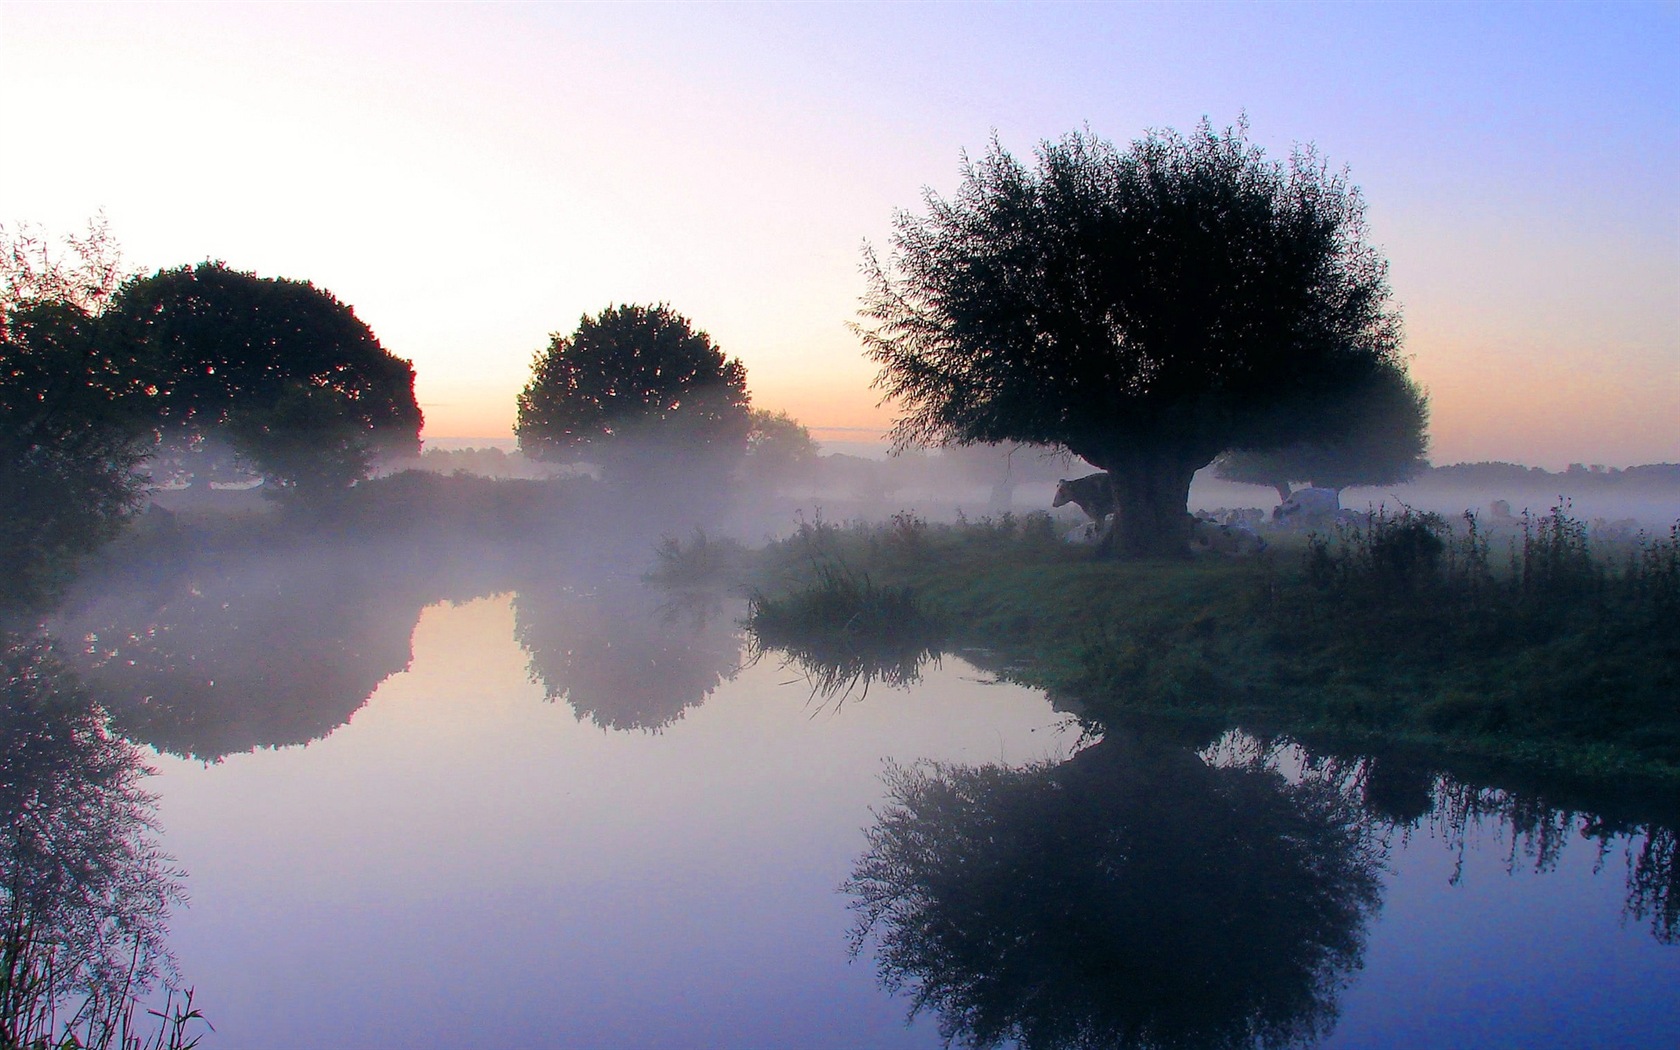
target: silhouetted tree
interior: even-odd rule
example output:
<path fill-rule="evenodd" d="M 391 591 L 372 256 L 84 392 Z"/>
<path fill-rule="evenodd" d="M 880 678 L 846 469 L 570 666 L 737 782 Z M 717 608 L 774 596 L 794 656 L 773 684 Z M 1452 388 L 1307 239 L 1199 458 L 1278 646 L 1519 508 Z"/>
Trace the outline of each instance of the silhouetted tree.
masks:
<path fill-rule="evenodd" d="M 846 885 L 859 916 L 855 947 L 876 938 L 879 973 L 887 986 L 911 992 L 913 1013 L 934 1010 L 945 1038 L 981 1048 L 1012 1041 L 1025 1048 L 1227 1048 L 1305 1044 L 1333 1028 L 1340 986 L 1361 961 L 1366 923 L 1380 903 L 1380 847 L 1333 784 L 1310 779 L 1293 785 L 1263 763 L 1210 767 L 1186 749 L 1111 737 L 1062 764 L 1017 769 L 926 764 L 889 771 L 889 803 L 866 832 L 869 848 Z"/>
<path fill-rule="evenodd" d="M 422 416 L 414 396 L 412 365 L 388 352 L 349 306 L 308 282 L 258 277 L 214 261 L 162 271 L 127 283 L 117 291 L 105 316 L 109 339 L 140 348 L 149 359 L 159 392 L 160 420 L 167 443 L 178 449 L 194 449 L 221 437 L 280 489 L 314 495 L 344 487 L 364 477 L 374 455 L 418 455 Z"/>
<path fill-rule="evenodd" d="M 1291 481 L 1306 481 L 1315 486 L 1340 490 L 1353 485 L 1384 485 L 1407 481 L 1426 469 L 1428 401 L 1422 390 L 1397 366 L 1379 369 L 1364 386 L 1326 408 L 1347 417 L 1343 437 L 1334 440 L 1302 442 L 1271 451 L 1230 450 L 1215 460 L 1215 475 L 1226 480 L 1273 486 L 1283 500 L 1289 498 Z"/>
<path fill-rule="evenodd" d="M 1029 171 L 994 142 L 980 163 L 964 162 L 962 186 L 952 200 L 926 193 L 927 215 L 898 214 L 890 269 L 865 253 L 870 284 L 857 330 L 881 371 L 877 382 L 902 408 L 892 434 L 899 447 L 915 443 L 1023 442 L 1061 445 L 1109 473 L 1119 498 L 1118 550 L 1128 555 L 1185 555 L 1188 539 L 1187 492 L 1193 473 L 1229 447 L 1265 448 L 1336 436 L 1337 414 L 1324 411 L 1383 367 L 1398 367 L 1399 320 L 1390 306 L 1385 261 L 1365 240 L 1362 199 L 1344 176 L 1330 173 L 1310 149 L 1298 150 L 1287 164 L 1267 161 L 1242 124 L 1218 134 L 1204 121 L 1192 135 L 1153 131 L 1123 152 L 1086 132 L 1040 146 L 1036 171 Z"/>
<path fill-rule="evenodd" d="M 555 332 L 547 349 L 534 356 L 532 378 L 518 397 L 516 431 L 522 452 L 534 458 L 556 461 L 584 460 L 600 464 L 605 479 L 617 482 L 651 481 L 656 484 L 702 476 L 719 479 L 738 463 L 745 450 L 751 425 L 745 368 L 738 359 L 726 358 L 705 333 L 694 331 L 689 320 L 662 304 L 653 306 L 610 306 L 593 317 L 585 315 L 570 337 Z"/>
<path fill-rule="evenodd" d="M 85 238 L 69 240 L 74 260 L 55 257 L 45 241 L 26 229 L 15 234 L 0 228 L 0 552 L 0 608 L 38 607 L 48 601 L 79 558 L 111 538 L 140 504 L 145 478 L 138 468 L 152 439 L 151 417 L 155 408 L 142 363 L 101 337 L 99 314 L 120 272 L 120 256 L 102 222 L 95 222 Z"/>

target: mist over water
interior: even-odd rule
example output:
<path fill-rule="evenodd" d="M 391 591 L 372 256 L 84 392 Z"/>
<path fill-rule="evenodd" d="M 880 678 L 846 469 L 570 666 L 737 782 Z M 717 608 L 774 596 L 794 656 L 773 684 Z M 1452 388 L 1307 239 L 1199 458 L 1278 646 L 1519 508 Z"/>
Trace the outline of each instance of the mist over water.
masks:
<path fill-rule="evenodd" d="M 913 654 L 840 654 L 752 637 L 742 573 L 675 580 L 657 552 L 710 550 L 719 565 L 805 521 L 885 516 L 974 521 L 1045 510 L 1056 481 L 1084 466 L 1026 456 L 821 461 L 811 475 L 752 485 L 670 470 L 650 450 L 645 485 L 582 473 L 556 479 L 403 472 L 364 483 L 332 515 L 310 520 L 241 490 L 173 491 L 81 579 L 46 627 L 66 674 L 103 711 L 157 803 L 119 850 L 171 859 L 132 870 L 151 887 L 142 943 L 217 1025 L 203 1046 L 553 1045 L 1126 1046 L 1640 1044 L 1680 1029 L 1676 829 L 1673 804 L 1475 772 L 1403 749 L 1342 752 L 1226 730 L 1078 722 L 1076 704 L 1004 681 L 1011 669 L 992 656 L 918 640 Z M 1526 490 L 1442 485 L 1393 490 L 1424 508 L 1516 497 Z M 1671 492 L 1601 480 L 1603 514 L 1641 505 L 1654 532 Z M 1271 508 L 1276 493 L 1201 477 L 1193 506 Z M 1056 532 L 1080 523 L 1070 506 L 1057 512 Z"/>

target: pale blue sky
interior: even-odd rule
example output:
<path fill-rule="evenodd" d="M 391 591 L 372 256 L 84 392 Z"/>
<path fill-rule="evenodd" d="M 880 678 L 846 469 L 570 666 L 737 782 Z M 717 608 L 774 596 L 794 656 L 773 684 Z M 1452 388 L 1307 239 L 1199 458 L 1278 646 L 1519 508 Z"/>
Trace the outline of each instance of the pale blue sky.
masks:
<path fill-rule="evenodd" d="M 69 230 L 103 206 L 132 263 L 155 267 L 214 257 L 261 273 L 311 278 L 354 305 L 392 351 L 414 360 L 431 436 L 505 435 L 534 350 L 608 302 L 667 300 L 746 362 L 756 399 L 818 426 L 882 425 L 868 367 L 844 326 L 857 309 L 859 244 L 885 241 L 893 208 L 919 206 L 921 187 L 955 188 L 960 150 L 982 151 L 992 130 L 1017 154 L 1082 125 L 1121 142 L 1149 128 L 1249 116 L 1253 136 L 1276 154 L 1309 140 L 1365 190 L 1375 239 L 1389 254 L 1417 374 L 1434 393 L 1436 461 L 1500 458 L 1550 465 L 1680 460 L 1680 9 L 1674 5 L 1354 4 L 255 5 L 0 5 L 0 101 L 9 117 L 0 153 L 0 219 Z"/>

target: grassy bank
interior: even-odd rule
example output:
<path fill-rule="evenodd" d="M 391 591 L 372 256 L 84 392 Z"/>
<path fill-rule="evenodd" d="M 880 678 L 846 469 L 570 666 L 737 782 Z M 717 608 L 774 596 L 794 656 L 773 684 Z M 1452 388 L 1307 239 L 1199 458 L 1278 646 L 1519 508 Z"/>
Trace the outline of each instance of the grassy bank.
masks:
<path fill-rule="evenodd" d="M 1566 506 L 1492 542 L 1472 518 L 1453 526 L 1437 516 L 1406 512 L 1329 536 L 1287 539 L 1259 558 L 1202 557 L 1184 562 L 1122 563 L 1092 561 L 1087 550 L 1063 545 L 1043 516 L 937 526 L 903 515 L 880 527 L 812 523 L 758 555 L 752 577 L 757 594 L 778 608 L 817 607 L 836 572 L 906 596 L 919 614 L 938 622 L 950 646 L 981 650 L 976 659 L 1013 679 L 1036 685 L 1094 721 L 1135 713 L 1222 721 L 1260 732 L 1424 748 L 1593 778 L 1638 778 L 1680 784 L 1680 533 L 1597 551 Z M 827 606 L 807 627 L 816 636 L 839 613 Z M 768 644 L 782 645 L 790 625 L 783 619 Z"/>

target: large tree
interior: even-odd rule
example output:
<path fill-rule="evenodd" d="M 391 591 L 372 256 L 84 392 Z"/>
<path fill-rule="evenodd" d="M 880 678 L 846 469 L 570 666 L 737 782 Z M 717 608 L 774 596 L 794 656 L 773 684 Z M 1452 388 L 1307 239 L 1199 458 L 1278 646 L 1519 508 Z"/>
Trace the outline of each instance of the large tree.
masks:
<path fill-rule="evenodd" d="M 1400 330 L 1381 254 L 1366 242 L 1362 198 L 1343 175 L 1329 171 L 1310 148 L 1298 149 L 1286 163 L 1267 160 L 1242 125 L 1217 133 L 1205 120 L 1191 135 L 1153 130 L 1123 151 L 1087 132 L 1040 145 L 1036 169 L 1030 171 L 995 142 L 978 164 L 965 160 L 961 187 L 950 200 L 927 191 L 925 215 L 897 214 L 890 265 L 865 252 L 870 284 L 857 330 L 881 370 L 877 383 L 902 410 L 892 432 L 897 445 L 1018 441 L 1062 446 L 1109 473 L 1121 507 L 1115 541 L 1125 555 L 1183 555 L 1188 541 L 1187 497 L 1192 474 L 1226 449 L 1276 447 L 1334 435 L 1342 417 L 1326 410 L 1383 368 L 1397 367 Z"/>
<path fill-rule="evenodd" d="M 1426 394 L 1398 366 L 1379 370 L 1371 380 L 1331 407 L 1347 418 L 1345 433 L 1338 439 L 1299 442 L 1280 449 L 1234 449 L 1222 454 L 1214 463 L 1216 475 L 1226 480 L 1273 486 L 1284 500 L 1290 495 L 1291 483 L 1304 481 L 1320 487 L 1339 489 L 1355 485 L 1386 485 L 1406 481 L 1426 469 L 1428 402 Z"/>
<path fill-rule="evenodd" d="M 708 475 L 731 470 L 746 450 L 751 421 L 745 369 L 738 358 L 729 358 L 686 318 L 663 304 L 610 306 L 595 316 L 584 315 L 572 336 L 553 334 L 548 348 L 534 356 L 532 379 L 518 396 L 516 432 L 522 452 L 534 458 L 557 461 L 582 460 L 599 464 L 607 476 L 623 482 L 633 476 L 665 478 L 698 470 Z"/>
<path fill-rule="evenodd" d="M 160 422 L 168 442 L 183 449 L 223 440 L 280 488 L 309 492 L 343 487 L 365 476 L 375 455 L 417 455 L 422 417 L 413 393 L 413 366 L 385 350 L 369 327 L 332 294 L 305 281 L 264 278 L 213 261 L 163 271 L 128 282 L 115 295 L 105 317 L 112 341 L 143 349 L 157 379 Z"/>

